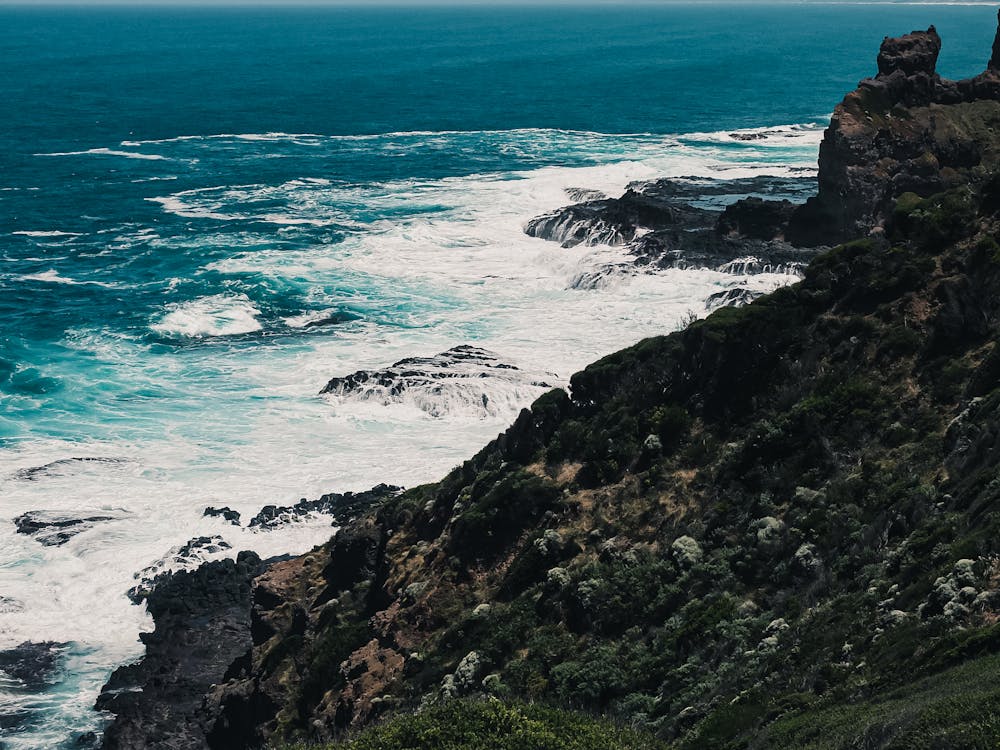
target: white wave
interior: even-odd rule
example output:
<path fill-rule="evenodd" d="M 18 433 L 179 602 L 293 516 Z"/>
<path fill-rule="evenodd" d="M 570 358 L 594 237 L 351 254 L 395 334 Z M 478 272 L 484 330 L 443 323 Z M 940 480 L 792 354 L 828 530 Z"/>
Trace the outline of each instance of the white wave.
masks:
<path fill-rule="evenodd" d="M 185 135 L 161 139 L 133 140 L 121 141 L 120 146 L 129 148 L 140 147 L 144 145 L 173 143 L 195 141 L 230 140 L 259 141 L 270 142 L 288 139 L 316 139 L 332 137 L 315 134 L 292 134 L 280 132 L 270 132 L 258 134 L 224 134 L 202 135 Z"/>
<path fill-rule="evenodd" d="M 196 338 L 244 334 L 261 330 L 262 326 L 258 319 L 260 311 L 245 294 L 229 295 L 219 294 L 167 306 L 168 311 L 151 329 L 163 335 Z"/>
<path fill-rule="evenodd" d="M 291 202 L 288 213 L 277 213 L 272 211 L 256 212 L 251 210 L 255 202 L 269 203 L 274 194 L 287 195 L 288 191 L 303 188 L 310 192 L 318 186 L 325 186 L 327 181 L 315 182 L 303 178 L 277 187 L 257 185 L 235 186 L 220 188 L 204 188 L 178 192 L 173 195 L 147 198 L 150 202 L 159 203 L 166 212 L 186 218 L 213 219 L 219 221 L 258 221 L 286 226 L 304 225 L 318 227 L 336 225 L 360 225 L 341 209 L 331 206 L 323 212 L 330 215 L 317 215 L 315 201 L 305 200 L 301 206 Z M 301 215 L 309 212 L 313 215 Z"/>
<path fill-rule="evenodd" d="M 32 274 L 23 275 L 19 278 L 26 281 L 30 280 L 71 285 L 89 285 L 107 288 L 115 288 L 117 284 L 90 280 L 79 281 L 68 277 L 63 276 L 53 269 L 49 269 L 48 271 Z"/>
<path fill-rule="evenodd" d="M 47 231 L 15 231 L 10 233 L 13 235 L 17 235 L 40 238 L 47 237 L 70 237 L 83 236 L 79 233 L 62 231 L 58 230 L 51 230 Z"/>
<path fill-rule="evenodd" d="M 132 183 L 159 182 L 157 181 L 174 181 L 178 179 L 178 177 L 174 175 L 167 176 L 155 176 L 146 178 L 136 179 L 131 180 Z"/>
<path fill-rule="evenodd" d="M 156 154 L 149 154 L 117 150 L 106 148 L 94 148 L 85 150 L 65 152 L 39 153 L 34 154 L 35 156 L 54 157 L 70 156 L 91 155 L 100 155 L 145 160 L 168 160 L 168 157 Z"/>

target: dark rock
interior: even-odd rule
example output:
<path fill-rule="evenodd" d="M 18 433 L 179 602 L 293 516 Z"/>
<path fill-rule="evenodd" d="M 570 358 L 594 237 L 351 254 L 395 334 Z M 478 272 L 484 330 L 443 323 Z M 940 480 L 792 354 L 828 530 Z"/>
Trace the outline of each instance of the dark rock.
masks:
<path fill-rule="evenodd" d="M 312 328 L 341 324 L 347 322 L 358 320 L 360 316 L 350 313 L 339 311 L 318 319 L 307 322 L 303 327 L 307 329 Z"/>
<path fill-rule="evenodd" d="M 763 292 L 755 291 L 749 289 L 745 287 L 734 287 L 710 295 L 705 304 L 705 309 L 711 311 L 723 307 L 741 307 L 751 303 L 756 299 L 762 296 Z"/>
<path fill-rule="evenodd" d="M 61 512 L 40 510 L 27 512 L 15 518 L 14 522 L 18 533 L 34 536 L 37 541 L 46 546 L 59 546 L 66 543 L 73 537 L 92 528 L 100 522 L 122 519 L 128 515 L 125 511 L 113 511 L 92 515 L 76 516 Z"/>
<path fill-rule="evenodd" d="M 1000 70 L 1000 10 L 998 10 L 998 29 L 993 42 L 991 58 L 988 63 L 987 69 L 993 71 Z"/>
<path fill-rule="evenodd" d="M 462 412 L 475 411 L 487 415 L 497 415 L 516 410 L 517 406 L 536 397 L 553 386 L 548 382 L 555 379 L 551 374 L 529 372 L 501 360 L 496 353 L 471 345 L 460 345 L 435 356 L 406 358 L 380 370 L 361 370 L 346 376 L 331 379 L 321 392 L 344 401 L 365 401 L 383 405 L 410 403 L 433 416 L 443 416 L 457 410 Z"/>
<path fill-rule="evenodd" d="M 628 249 L 639 265 L 654 268 L 704 268 L 741 275 L 765 273 L 783 273 L 798 274 L 816 254 L 817 250 L 798 248 L 781 241 L 764 241 L 723 235 L 712 229 L 681 232 L 659 231 L 647 233 Z"/>
<path fill-rule="evenodd" d="M 15 730 L 22 729 L 38 722 L 38 716 L 36 712 L 14 709 L 5 709 L 0 715 L 0 730 Z"/>
<path fill-rule="evenodd" d="M 623 245 L 634 239 L 641 228 L 676 226 L 680 227 L 695 226 L 707 223 L 704 210 L 674 199 L 674 195 L 659 193 L 650 186 L 631 186 L 621 198 L 590 201 L 569 206 L 531 220 L 525 225 L 525 232 L 532 236 L 558 242 L 565 248 L 580 245 Z"/>
<path fill-rule="evenodd" d="M 607 199 L 607 195 L 601 191 L 592 189 L 569 187 L 564 190 L 567 196 L 575 202 L 582 202 Z"/>
<path fill-rule="evenodd" d="M 24 607 L 23 602 L 13 597 L 0 596 L 0 614 L 11 613 L 23 611 Z"/>
<path fill-rule="evenodd" d="M 218 508 L 212 507 L 206 507 L 203 513 L 203 517 L 220 517 L 234 525 L 240 526 L 240 513 L 227 507 Z"/>
<path fill-rule="evenodd" d="M 819 149 L 819 192 L 792 215 L 785 238 L 798 245 L 833 244 L 885 230 L 895 199 L 908 191 L 924 197 L 961 184 L 978 185 L 1000 164 L 1000 146 L 993 134 L 1000 125 L 1000 73 L 993 65 L 981 75 L 962 81 L 943 80 L 934 72 L 941 41 L 934 28 L 883 41 L 876 78 L 863 80 L 836 108 Z"/>
<path fill-rule="evenodd" d="M 899 71 L 908 77 L 919 74 L 934 75 L 938 56 L 941 48 L 941 39 L 932 25 L 927 31 L 915 31 L 898 38 L 885 37 L 877 57 L 878 76 L 885 77 Z"/>
<path fill-rule="evenodd" d="M 797 205 L 788 198 L 802 200 L 816 188 L 811 178 L 762 177 L 731 180 L 712 180 L 704 178 L 679 178 L 633 183 L 621 198 L 592 201 L 563 208 L 532 220 L 524 229 L 529 234 L 561 242 L 564 246 L 585 243 L 625 244 L 634 261 L 629 265 L 619 263 L 589 270 L 570 281 L 570 288 L 596 288 L 611 276 L 669 267 L 718 269 L 735 273 L 797 272 L 815 255 L 815 251 L 794 248 L 783 240 L 785 228 Z M 750 261 L 727 267 L 735 261 Z"/>
<path fill-rule="evenodd" d="M 206 562 L 210 556 L 232 548 L 220 535 L 195 537 L 182 545 L 172 548 L 164 558 L 138 572 L 133 576 L 140 582 L 127 591 L 128 597 L 135 605 L 145 600 L 153 589 L 161 582 L 177 571 L 194 569 Z"/>
<path fill-rule="evenodd" d="M 147 605 L 155 623 L 154 632 L 141 635 L 147 653 L 140 662 L 117 669 L 104 687 L 96 705 L 97 709 L 114 712 L 115 718 L 105 733 L 102 747 L 108 750 L 144 750 L 182 748 L 193 750 L 207 747 L 205 724 L 210 720 L 201 713 L 203 698 L 213 685 L 221 682 L 230 665 L 251 648 L 250 625 L 251 579 L 263 569 L 260 559 L 254 553 L 242 552 L 237 559 L 209 562 L 193 571 L 182 571 L 163 578 L 148 596 Z"/>
<path fill-rule="evenodd" d="M 40 642 L 26 641 L 13 648 L 0 651 L 0 670 L 21 683 L 28 690 L 34 692 L 42 690 L 56 682 L 62 659 L 68 644 L 50 641 Z"/>
<path fill-rule="evenodd" d="M 748 142 L 766 139 L 770 135 L 774 134 L 774 131 L 757 131 L 759 132 L 739 133 L 729 133 L 729 137 L 737 141 Z"/>
<path fill-rule="evenodd" d="M 755 197 L 747 197 L 727 206 L 718 220 L 717 229 L 722 234 L 743 236 L 754 239 L 765 240 L 783 239 L 784 231 L 791 216 L 797 206 L 788 200 L 776 201 L 766 200 Z"/>
<path fill-rule="evenodd" d="M 402 487 L 380 484 L 365 492 L 328 493 L 315 500 L 302 499 L 293 506 L 266 505 L 249 521 L 249 527 L 261 530 L 269 530 L 314 514 L 322 514 L 331 516 L 332 525 L 339 525 L 402 491 Z"/>
<path fill-rule="evenodd" d="M 556 242 L 567 248 L 579 245 L 620 245 L 634 239 L 637 227 L 625 215 L 616 211 L 617 204 L 611 199 L 589 201 L 561 209 L 530 220 L 525 226 L 524 232 L 531 236 Z"/>
<path fill-rule="evenodd" d="M 362 581 L 372 578 L 376 573 L 381 561 L 387 539 L 384 527 L 380 524 L 366 521 L 341 528 L 334 539 L 329 563 L 323 571 L 323 576 L 328 585 L 318 599 L 319 603 L 328 601 Z"/>

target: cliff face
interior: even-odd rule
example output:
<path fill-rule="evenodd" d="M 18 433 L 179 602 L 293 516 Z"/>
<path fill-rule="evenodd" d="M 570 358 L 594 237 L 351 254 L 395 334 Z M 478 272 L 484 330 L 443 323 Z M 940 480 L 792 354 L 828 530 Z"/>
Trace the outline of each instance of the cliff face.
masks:
<path fill-rule="evenodd" d="M 864 81 L 837 106 L 820 148 L 819 193 L 792 217 L 787 237 L 793 244 L 808 245 L 831 244 L 883 231 L 894 200 L 904 193 L 913 192 L 923 197 L 964 184 L 976 185 L 995 170 L 1000 159 L 1000 146 L 995 134 L 1000 124 L 1000 71 L 997 66 L 1000 35 L 994 43 L 994 53 L 984 73 L 961 81 L 944 80 L 934 72 L 942 41 L 933 26 L 926 31 L 916 31 L 899 38 L 885 38 L 877 59 L 878 74 Z"/>
<path fill-rule="evenodd" d="M 197 712 L 205 747 L 242 748 L 289 740 L 328 741 L 389 714 L 487 694 L 503 701 L 532 700 L 609 715 L 682 748 L 987 748 L 1000 740 L 1000 304 L 1000 180 L 987 173 L 1000 139 L 984 134 L 997 102 L 963 94 L 992 86 L 994 72 L 952 86 L 932 74 L 940 41 L 931 30 L 883 43 L 879 77 L 850 94 L 837 110 L 821 155 L 820 195 L 804 211 L 839 211 L 837 231 L 880 232 L 819 255 L 801 281 L 740 309 L 726 308 L 676 334 L 653 338 L 599 361 L 573 377 L 569 393 L 553 390 L 524 411 L 508 431 L 442 480 L 389 498 L 308 555 L 275 564 L 253 581 L 249 651 L 217 678 Z M 916 184 L 914 160 L 931 145 L 929 167 Z M 850 193 L 879 188 L 870 209 Z M 357 747 L 425 747 L 412 744 L 368 742 Z M 871 109 L 878 97 L 895 102 L 889 110 Z"/>

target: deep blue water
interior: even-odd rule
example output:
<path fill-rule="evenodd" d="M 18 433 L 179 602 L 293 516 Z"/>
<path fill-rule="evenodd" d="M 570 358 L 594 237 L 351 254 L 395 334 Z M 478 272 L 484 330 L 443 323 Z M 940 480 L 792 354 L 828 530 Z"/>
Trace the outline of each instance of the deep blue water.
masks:
<path fill-rule="evenodd" d="M 667 273 L 582 291 L 570 282 L 605 257 L 524 238 L 520 222 L 566 202 L 566 186 L 621 190 L 630 179 L 672 175 L 778 174 L 814 164 L 821 126 L 843 94 L 871 72 L 881 37 L 935 24 L 945 43 L 938 70 L 949 77 L 971 76 L 984 68 L 996 26 L 994 6 L 749 5 L 735 4 L 516 8 L 0 8 L 0 497 L 0 646 L 32 638 L 74 642 L 64 679 L 39 698 L 0 681 L 0 711 L 25 713 L 5 740 L 13 747 L 52 747 L 99 723 L 89 708 L 109 669 L 141 652 L 135 634 L 147 624 L 122 595 L 136 571 L 195 534 L 216 533 L 272 553 L 305 548 L 330 532 L 326 526 L 266 540 L 201 519 L 206 503 L 252 509 L 318 492 L 433 479 L 501 428 L 532 391 L 493 394 L 511 410 L 485 416 L 456 402 L 446 423 L 413 409 L 328 404 L 315 396 L 327 378 L 472 341 L 561 379 L 596 356 L 671 326 L 726 279 L 708 272 Z M 124 508 L 131 518 L 43 552 L 34 541 L 13 533 L 10 518 L 25 510 Z M 17 470 L 54 461 L 58 468 L 29 483 L 16 480 Z M 728 131 L 778 127 L 764 141 L 737 141 Z M 73 456 L 113 457 L 117 462 L 72 464 Z M 306 324 L 336 314 L 347 321 L 326 327 Z"/>
<path fill-rule="evenodd" d="M 843 93 L 871 71 L 880 37 L 936 23 L 945 41 L 939 70 L 957 78 L 982 69 L 995 25 L 992 7 L 710 4 L 656 6 L 500 8 L 328 8 L 324 9 L 0 8 L 0 79 L 5 82 L 0 118 L 0 253 L 0 389 L 42 394 L 61 388 L 36 361 L 71 328 L 108 326 L 128 334 L 148 329 L 151 317 L 165 305 L 219 293 L 245 293 L 273 319 L 308 310 L 309 288 L 262 289 L 252 278 L 242 285 L 207 271 L 188 284 L 207 263 L 232 253 L 230 239 L 193 242 L 169 254 L 148 246 L 172 237 L 204 237 L 208 226 L 179 219 L 148 199 L 200 188 L 251 183 L 276 186 L 302 178 L 321 178 L 339 186 L 369 187 L 381 182 L 597 164 L 623 158 L 629 142 L 553 136 L 538 129 L 616 134 L 672 134 L 821 121 Z M 471 135 L 323 142 L 217 142 L 207 149 L 173 143 L 149 161 L 108 153 L 40 156 L 96 149 L 127 151 L 120 143 L 199 135 L 268 133 L 340 135 L 416 132 L 468 131 Z M 415 202 L 379 207 L 360 198 L 329 210 L 346 220 L 276 235 L 278 227 L 242 222 L 254 246 L 295 247 L 336 240 L 361 225 L 412 214 Z M 32 432 L 15 408 L 0 418 L 0 437 Z M 10 234 L 17 231 L 78 233 L 58 238 Z M 98 283 L 54 285 L 49 277 Z M 143 243 L 140 232 L 152 228 L 158 236 Z M 418 209 L 430 213 L 445 208 L 432 203 Z M 335 294 L 321 304 L 340 304 Z"/>

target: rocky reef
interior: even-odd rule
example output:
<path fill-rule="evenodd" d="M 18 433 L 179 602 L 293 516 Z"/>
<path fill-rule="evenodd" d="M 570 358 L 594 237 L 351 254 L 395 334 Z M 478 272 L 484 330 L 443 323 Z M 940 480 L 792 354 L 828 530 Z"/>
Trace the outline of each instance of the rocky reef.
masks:
<path fill-rule="evenodd" d="M 353 748 L 437 747 L 443 736 L 461 749 L 488 742 L 499 721 L 542 747 L 799 748 L 986 748 L 1000 740 L 1000 298 L 1000 177 L 990 171 L 1000 139 L 982 129 L 992 116 L 996 52 L 985 74 L 966 82 L 944 82 L 933 73 L 940 40 L 932 29 L 882 43 L 878 76 L 844 99 L 824 140 L 819 194 L 803 208 L 751 200 L 715 215 L 706 244 L 732 237 L 779 247 L 811 211 L 842 244 L 812 257 L 800 282 L 738 308 L 726 307 L 674 334 L 652 338 L 594 363 L 523 411 L 507 431 L 439 482 L 389 495 L 344 525 L 327 545 L 259 571 L 256 560 L 206 566 L 169 580 L 149 600 L 157 625 L 142 665 L 122 670 L 101 705 L 119 713 L 105 747 L 251 748 L 293 742 L 336 744 L 346 733 L 360 732 Z M 670 212 L 672 183 L 660 183 L 655 201 L 636 189 L 624 204 L 582 194 L 595 212 L 616 212 L 623 243 L 708 221 L 698 207 Z M 607 734 L 579 715 L 529 706 L 535 702 L 607 717 Z M 849 125 L 867 96 L 894 103 Z M 945 158 L 969 138 L 976 161 Z M 831 189 L 865 192 L 875 202 L 854 204 Z M 912 149 L 932 149 L 917 182 Z M 626 222 L 662 224 L 627 240 Z M 563 241 L 586 241 L 566 224 Z M 615 721 L 643 734 L 624 739 Z M 558 743 L 579 731 L 578 744 Z"/>
<path fill-rule="evenodd" d="M 392 404 L 409 404 L 433 416 L 442 416 L 451 412 L 470 413 L 493 416 L 516 409 L 516 405 L 535 397 L 551 387 L 555 376 L 547 373 L 532 373 L 504 361 L 496 353 L 470 345 L 460 345 L 432 357 L 409 357 L 380 370 L 364 370 L 330 380 L 320 393 L 338 402 L 370 402 L 385 406 Z"/>
<path fill-rule="evenodd" d="M 727 180 L 708 180 L 701 178 L 673 178 L 632 183 L 620 198 L 597 198 L 574 204 L 530 220 L 525 226 L 526 234 L 560 243 L 564 247 L 605 244 L 623 246 L 632 258 L 631 271 L 665 268 L 709 268 L 736 274 L 769 272 L 798 273 L 815 254 L 813 249 L 793 247 L 784 237 L 788 221 L 797 204 L 789 196 L 801 203 L 816 190 L 814 178 L 761 177 Z M 603 269 L 575 282 L 576 287 L 598 284 L 604 274 L 618 269 Z"/>
<path fill-rule="evenodd" d="M 529 221 L 525 228 L 527 234 L 556 241 L 568 247 L 580 244 L 622 244 L 637 258 L 637 265 L 718 268 L 742 257 L 754 257 L 765 267 L 787 269 L 806 263 L 813 255 L 807 248 L 830 245 L 884 231 L 894 200 L 908 191 L 923 197 L 961 185 L 978 185 L 997 169 L 1000 151 L 995 133 L 1000 124 L 1000 64 L 995 53 L 983 74 L 957 82 L 939 77 L 935 69 L 942 42 L 934 28 L 884 40 L 877 58 L 877 75 L 863 81 L 837 105 L 820 147 L 818 191 L 806 201 L 765 198 L 761 191 L 805 199 L 805 195 L 778 178 L 757 178 L 755 185 L 739 180 L 730 186 L 730 196 L 744 195 L 721 212 L 697 206 L 692 200 L 702 196 L 684 187 L 688 180 L 662 180 L 632 184 L 620 198 L 590 198 Z M 803 178 L 802 183 L 811 192 L 814 184 Z"/>

